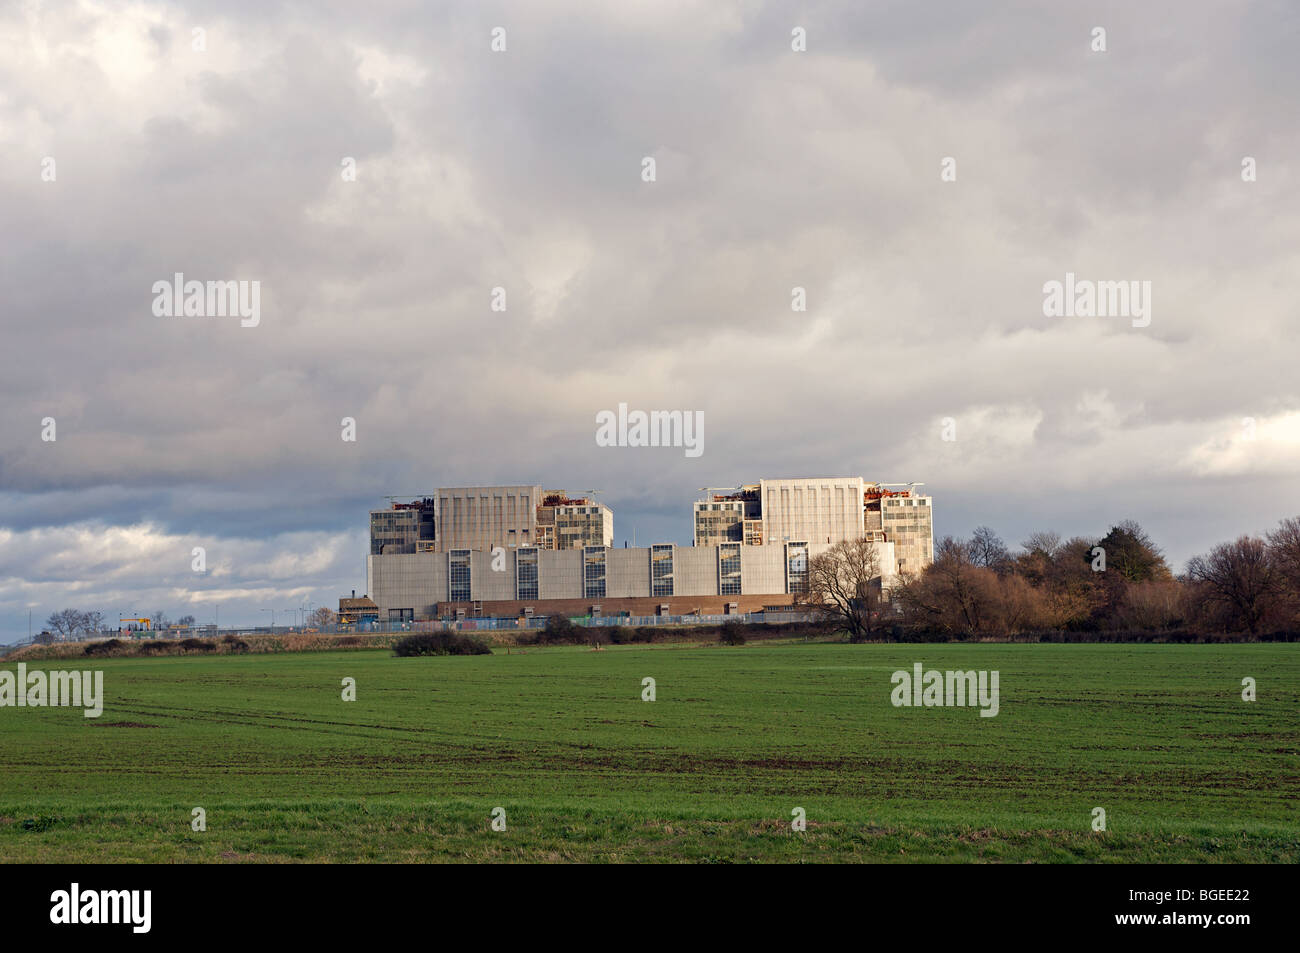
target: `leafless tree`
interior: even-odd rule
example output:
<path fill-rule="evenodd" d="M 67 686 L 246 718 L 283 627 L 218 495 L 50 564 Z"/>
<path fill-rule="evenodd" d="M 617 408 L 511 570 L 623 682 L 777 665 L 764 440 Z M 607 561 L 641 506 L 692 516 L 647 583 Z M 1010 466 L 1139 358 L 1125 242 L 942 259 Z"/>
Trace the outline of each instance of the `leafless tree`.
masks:
<path fill-rule="evenodd" d="M 1165 630 L 1186 624 L 1189 616 L 1188 608 L 1189 604 L 1186 586 L 1172 579 L 1155 579 L 1126 585 L 1122 591 L 1121 600 L 1115 611 L 1115 621 L 1119 627 L 1152 631 Z"/>
<path fill-rule="evenodd" d="M 934 560 L 921 577 L 904 585 L 899 595 L 908 617 L 916 623 L 948 632 L 982 632 L 994 625 L 998 615 L 997 577 L 991 570 L 973 564 L 969 543 L 950 536 L 940 540 L 936 547 Z"/>
<path fill-rule="evenodd" d="M 1267 538 L 1273 563 L 1279 576 L 1293 619 L 1300 618 L 1300 517 L 1291 517 L 1281 521 L 1278 529 L 1269 534 Z"/>
<path fill-rule="evenodd" d="M 327 607 L 322 606 L 314 610 L 308 617 L 308 624 L 313 627 L 320 628 L 335 624 L 336 620 L 336 613 Z"/>
<path fill-rule="evenodd" d="M 865 537 L 840 541 L 823 553 L 809 560 L 806 593 L 802 603 L 815 607 L 846 627 L 851 642 L 861 642 L 880 629 L 882 571 L 877 544 Z"/>
<path fill-rule="evenodd" d="M 1039 531 L 1030 535 L 1021 545 L 1027 553 L 1039 553 L 1050 559 L 1056 555 L 1062 541 L 1060 534 L 1053 531 Z"/>
<path fill-rule="evenodd" d="M 51 614 L 45 623 L 47 627 L 57 633 L 61 639 L 69 640 L 84 628 L 85 617 L 80 611 L 68 608 Z"/>
<path fill-rule="evenodd" d="M 1230 627 L 1244 626 L 1250 633 L 1255 634 L 1275 602 L 1279 592 L 1281 577 L 1267 543 L 1260 538 L 1243 536 L 1235 541 L 1216 545 L 1208 555 L 1195 557 L 1188 563 L 1188 577 L 1201 584 L 1203 594 L 1211 606 L 1217 607 Z"/>
<path fill-rule="evenodd" d="M 1001 574 L 1010 567 L 1010 554 L 1006 545 L 992 528 L 985 526 L 976 527 L 969 545 L 971 562 L 976 566 L 991 569 Z"/>

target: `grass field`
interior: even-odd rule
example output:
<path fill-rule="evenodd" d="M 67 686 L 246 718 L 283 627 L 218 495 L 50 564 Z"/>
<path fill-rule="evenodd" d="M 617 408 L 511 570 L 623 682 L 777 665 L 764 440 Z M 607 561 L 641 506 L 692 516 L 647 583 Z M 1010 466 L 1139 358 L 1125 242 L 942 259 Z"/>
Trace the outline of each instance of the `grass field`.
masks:
<path fill-rule="evenodd" d="M 399 659 L 384 651 L 36 663 L 29 667 L 103 669 L 106 701 L 102 718 L 86 720 L 79 709 L 0 708 L 0 858 L 9 861 L 832 861 L 1300 861 L 1300 650 L 1290 645 L 851 645 L 801 643 L 730 646 L 664 646 L 531 650 L 525 655 Z M 978 708 L 894 708 L 889 674 L 919 661 L 929 668 L 999 670 L 1001 699 L 998 717 L 980 718 Z M 1258 701 L 1241 700 L 1241 679 L 1257 679 Z M 357 701 L 340 700 L 342 678 L 356 679 Z M 489 814 L 500 805 L 506 812 L 506 831 L 493 831 Z M 656 679 L 657 701 L 641 701 L 643 677 Z M 206 809 L 207 831 L 190 830 L 194 807 Z M 1091 830 L 1093 808 L 1106 809 L 1107 831 Z M 806 809 L 807 831 L 790 829 L 795 807 Z"/>

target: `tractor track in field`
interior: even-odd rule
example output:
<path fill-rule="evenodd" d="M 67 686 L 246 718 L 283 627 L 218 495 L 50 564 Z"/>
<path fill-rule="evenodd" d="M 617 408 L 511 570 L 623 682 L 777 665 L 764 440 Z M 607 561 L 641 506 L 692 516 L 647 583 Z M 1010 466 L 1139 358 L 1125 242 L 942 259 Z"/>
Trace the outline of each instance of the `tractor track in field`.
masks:
<path fill-rule="evenodd" d="M 241 725 L 266 728 L 271 727 L 295 728 L 304 726 L 328 733 L 348 733 L 332 731 L 337 728 L 372 730 L 382 732 L 419 733 L 447 733 L 438 726 L 374 724 L 303 717 L 281 712 L 267 713 L 246 713 L 233 710 L 168 707 L 156 708 L 138 706 L 116 705 L 115 711 L 123 713 L 150 717 L 197 720 L 208 723 Z"/>

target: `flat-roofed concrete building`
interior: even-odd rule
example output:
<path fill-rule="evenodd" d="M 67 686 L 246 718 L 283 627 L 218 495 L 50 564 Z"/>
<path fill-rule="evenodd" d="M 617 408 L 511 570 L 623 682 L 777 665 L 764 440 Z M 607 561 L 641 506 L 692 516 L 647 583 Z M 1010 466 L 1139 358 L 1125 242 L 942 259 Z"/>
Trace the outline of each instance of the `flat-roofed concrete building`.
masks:
<path fill-rule="evenodd" d="M 863 533 L 864 481 L 859 477 L 760 480 L 760 494 L 765 543 L 775 544 L 791 540 L 798 540 L 832 543 L 860 537 Z"/>
<path fill-rule="evenodd" d="M 728 542 L 743 542 L 744 505 L 741 501 L 719 500 L 698 501 L 693 506 L 694 546 L 710 546 Z"/>
<path fill-rule="evenodd" d="M 537 524 L 533 543 L 542 549 L 571 549 L 591 545 L 612 545 L 614 532 L 612 509 L 587 497 L 571 497 L 563 490 L 546 490 L 537 511 Z"/>
<path fill-rule="evenodd" d="M 932 498 L 918 494 L 915 488 L 922 484 L 882 484 L 855 477 L 831 478 L 769 479 L 731 489 L 706 488 L 705 497 L 693 504 L 694 545 L 707 546 L 739 541 L 748 546 L 773 545 L 793 541 L 833 543 L 865 536 L 895 543 L 901 571 L 916 572 L 933 561 Z"/>
<path fill-rule="evenodd" d="M 440 488 L 431 496 L 411 502 L 391 502 L 389 508 L 370 511 L 370 555 L 409 554 L 422 551 L 485 550 L 534 545 L 544 549 L 567 549 L 593 545 L 612 545 L 614 533 L 612 509 L 587 497 L 570 497 L 563 491 L 543 491 L 539 484 L 523 485 Z"/>
<path fill-rule="evenodd" d="M 929 496 L 903 495 L 884 496 L 880 501 L 881 529 L 884 537 L 894 545 L 900 573 L 909 574 L 919 572 L 934 561 L 932 500 Z"/>
<path fill-rule="evenodd" d="M 614 533 L 612 511 L 605 505 L 585 500 L 574 504 L 559 505 L 554 508 L 555 520 L 555 550 L 578 549 L 588 545 L 612 546 Z"/>
<path fill-rule="evenodd" d="M 372 555 L 408 553 L 434 548 L 435 532 L 435 498 L 427 497 L 412 503 L 393 502 L 388 509 L 370 510 L 370 551 Z"/>
<path fill-rule="evenodd" d="M 694 546 L 707 546 L 730 542 L 741 542 L 753 545 L 756 537 L 761 537 L 761 528 L 756 529 L 761 511 L 758 483 L 731 488 L 703 488 L 704 498 L 695 503 L 693 515 Z"/>
<path fill-rule="evenodd" d="M 828 544 L 793 541 L 779 545 L 751 546 L 735 543 L 704 547 L 682 547 L 669 543 L 627 548 L 592 546 L 562 550 L 519 547 L 501 554 L 471 549 L 368 557 L 369 593 L 389 620 L 415 620 L 479 615 L 504 617 L 559 612 L 612 615 L 624 610 L 636 615 L 747 612 L 771 605 L 790 605 L 805 588 L 808 559 L 830 548 Z M 877 542 L 881 566 L 892 567 L 895 562 L 893 543 Z M 883 583 L 892 586 L 893 572 L 887 571 Z"/>
<path fill-rule="evenodd" d="M 404 542 L 411 531 L 408 515 L 378 521 L 372 512 L 372 546 L 367 568 L 369 592 L 387 619 L 427 619 L 453 616 L 576 613 L 686 614 L 694 611 L 741 612 L 790 604 L 805 590 L 809 560 L 842 541 L 866 537 L 876 544 L 885 589 L 896 585 L 898 574 L 920 571 L 933 560 L 932 498 L 916 494 L 916 484 L 880 484 L 853 477 L 766 480 L 724 489 L 709 488 L 693 508 L 693 547 L 661 542 L 648 547 L 613 549 L 613 515 L 608 506 L 536 485 L 439 489 L 436 498 L 436 546 L 417 538 L 413 552 Z M 375 525 L 395 539 L 376 548 Z"/>
<path fill-rule="evenodd" d="M 442 488 L 437 491 L 437 551 L 444 553 L 460 549 L 490 550 L 498 546 L 507 548 L 534 544 L 537 521 L 537 508 L 541 503 L 542 487 L 537 484 Z"/>

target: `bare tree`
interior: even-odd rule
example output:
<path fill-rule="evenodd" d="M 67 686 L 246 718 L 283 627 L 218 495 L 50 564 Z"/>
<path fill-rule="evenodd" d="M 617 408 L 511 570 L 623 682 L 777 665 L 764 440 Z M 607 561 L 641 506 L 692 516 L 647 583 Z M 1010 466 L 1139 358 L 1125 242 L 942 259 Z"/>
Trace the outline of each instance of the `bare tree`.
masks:
<path fill-rule="evenodd" d="M 85 616 L 77 610 L 68 608 L 51 614 L 45 623 L 47 627 L 57 633 L 60 638 L 66 640 L 70 639 L 84 628 Z"/>
<path fill-rule="evenodd" d="M 104 623 L 103 613 L 98 610 L 94 610 L 84 613 L 82 616 L 83 630 L 88 633 L 98 632 L 102 630 Z"/>
<path fill-rule="evenodd" d="M 1062 541 L 1060 534 L 1053 531 L 1039 531 L 1030 535 L 1021 545 L 1027 553 L 1038 553 L 1050 559 L 1056 555 Z"/>
<path fill-rule="evenodd" d="M 840 541 L 823 553 L 810 559 L 808 566 L 807 589 L 803 603 L 815 607 L 844 625 L 848 631 L 850 642 L 861 642 L 878 630 L 880 625 L 882 571 L 877 544 L 867 537 Z"/>
<path fill-rule="evenodd" d="M 1023 551 L 1014 559 L 1014 569 L 1037 588 L 1056 575 L 1055 563 L 1061 551 L 1062 537 L 1054 531 L 1041 531 L 1033 534 L 1022 543 Z"/>
<path fill-rule="evenodd" d="M 1267 536 L 1272 561 L 1280 578 L 1280 585 L 1285 589 L 1285 596 L 1293 616 L 1300 617 L 1300 517 L 1291 517 L 1281 521 L 1278 529 Z"/>
<path fill-rule="evenodd" d="M 985 526 L 976 527 L 969 544 L 970 556 L 973 565 L 994 570 L 1001 574 L 1009 568 L 1010 554 L 1006 545 L 992 528 Z"/>
<path fill-rule="evenodd" d="M 1235 541 L 1216 545 L 1207 556 L 1196 556 L 1188 563 L 1188 577 L 1201 584 L 1206 601 L 1220 611 L 1229 627 L 1244 626 L 1251 634 L 1255 634 L 1275 602 L 1280 589 L 1281 575 L 1264 540 L 1254 537 L 1242 536 Z"/>
<path fill-rule="evenodd" d="M 1121 627 L 1157 631 L 1165 630 L 1185 624 L 1188 617 L 1188 600 L 1186 587 L 1173 579 L 1158 579 L 1127 585 L 1123 591 L 1120 604 L 1116 608 L 1116 621 Z"/>
<path fill-rule="evenodd" d="M 308 624 L 313 627 L 320 628 L 335 624 L 336 620 L 336 613 L 327 607 L 322 606 L 314 610 L 308 617 Z"/>
<path fill-rule="evenodd" d="M 1000 615 L 998 579 L 994 572 L 973 564 L 969 542 L 949 536 L 940 540 L 936 547 L 934 560 L 921 577 L 902 587 L 899 595 L 908 616 L 917 623 L 947 632 L 982 632 L 997 624 Z"/>

